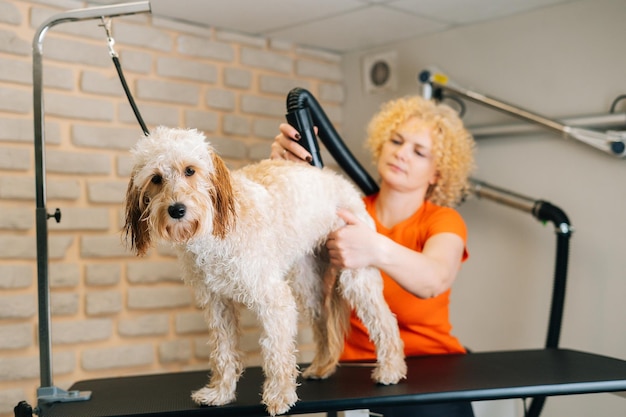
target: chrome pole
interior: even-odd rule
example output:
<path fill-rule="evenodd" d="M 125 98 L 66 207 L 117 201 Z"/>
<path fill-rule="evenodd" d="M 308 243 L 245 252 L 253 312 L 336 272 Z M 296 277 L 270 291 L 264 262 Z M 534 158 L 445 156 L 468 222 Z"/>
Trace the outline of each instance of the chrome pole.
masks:
<path fill-rule="evenodd" d="M 600 114 L 584 116 L 558 118 L 565 124 L 574 127 L 592 128 L 622 130 L 626 129 L 626 113 L 608 113 L 606 114 Z M 539 128 L 534 125 L 526 123 L 513 123 L 509 124 L 484 125 L 468 127 L 474 137 L 478 138 L 526 134 L 539 132 Z"/>
<path fill-rule="evenodd" d="M 472 101 L 479 103 L 496 110 L 504 112 L 515 117 L 541 125 L 558 133 L 567 133 L 567 126 L 558 122 L 544 117 L 535 113 L 492 98 L 476 92 L 465 89 L 460 87 L 434 83 L 434 86 L 466 98 Z"/>
<path fill-rule="evenodd" d="M 77 392 L 65 392 L 53 386 L 51 357 L 50 318 L 50 307 L 48 265 L 48 239 L 47 220 L 51 217 L 55 217 L 60 222 L 60 214 L 48 215 L 46 207 L 46 183 L 44 117 L 43 86 L 43 44 L 45 36 L 49 29 L 61 23 L 151 12 L 149 0 L 131 3 L 112 5 L 67 11 L 50 17 L 40 25 L 35 34 L 33 41 L 33 87 L 35 174 L 36 198 L 36 232 L 37 254 L 38 295 L 40 366 L 40 377 L 41 385 L 38 391 L 39 402 L 52 402 L 86 400 L 90 397 Z"/>
<path fill-rule="evenodd" d="M 479 198 L 484 198 L 532 214 L 536 205 L 536 201 L 528 197 L 491 185 L 477 179 L 471 178 L 470 180 L 471 188 L 470 192 Z"/>

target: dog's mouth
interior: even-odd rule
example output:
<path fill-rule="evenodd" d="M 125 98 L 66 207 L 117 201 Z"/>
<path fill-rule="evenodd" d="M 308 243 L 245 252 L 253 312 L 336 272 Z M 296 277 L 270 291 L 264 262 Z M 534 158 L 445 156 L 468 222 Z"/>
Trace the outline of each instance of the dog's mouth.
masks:
<path fill-rule="evenodd" d="M 170 241 L 177 243 L 184 243 L 188 241 L 192 238 L 197 234 L 200 227 L 200 222 L 196 220 L 189 221 L 179 220 L 181 219 L 172 221 L 167 223 L 164 229 L 164 232 L 162 237 Z"/>
<path fill-rule="evenodd" d="M 176 243 L 185 243 L 198 234 L 202 223 L 192 215 L 192 211 L 183 203 L 177 202 L 168 206 L 160 212 L 157 222 L 159 223 L 156 228 L 159 235 L 164 239 Z"/>

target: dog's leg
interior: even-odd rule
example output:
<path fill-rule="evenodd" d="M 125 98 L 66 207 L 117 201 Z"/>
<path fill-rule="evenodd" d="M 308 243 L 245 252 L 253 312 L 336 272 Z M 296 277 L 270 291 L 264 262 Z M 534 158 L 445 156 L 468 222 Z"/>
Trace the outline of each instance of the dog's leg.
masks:
<path fill-rule="evenodd" d="M 303 378 L 316 379 L 325 379 L 335 372 L 341 353 L 347 328 L 349 310 L 345 301 L 338 296 L 336 286 L 338 271 L 317 257 L 307 256 L 297 266 L 294 270 L 294 287 L 309 323 L 312 325 L 313 334 L 316 347 L 313 362 L 302 372 Z"/>
<path fill-rule="evenodd" d="M 297 332 L 297 312 L 296 301 L 288 284 L 273 277 L 264 277 L 269 281 L 275 283 L 260 294 L 255 294 L 255 299 L 252 306 L 258 317 L 263 329 L 260 343 L 262 351 L 265 379 L 262 398 L 269 414 L 273 416 L 287 412 L 294 405 L 298 398 L 296 392 L 298 370 L 295 352 L 296 352 L 295 340 Z"/>
<path fill-rule="evenodd" d="M 237 308 L 233 301 L 211 294 L 206 294 L 202 299 L 204 315 L 209 329 L 209 339 L 208 344 L 211 352 L 209 362 L 211 376 L 208 384 L 199 390 L 192 393 L 192 399 L 197 403 L 203 405 L 221 405 L 229 403 L 235 399 L 237 382 L 243 371 L 242 355 L 238 348 L 239 329 Z"/>
<path fill-rule="evenodd" d="M 343 270 L 340 275 L 340 284 L 343 295 L 350 303 L 359 318 L 368 330 L 370 338 L 376 347 L 377 359 L 377 364 L 372 374 L 374 380 L 382 384 L 394 384 L 406 377 L 407 368 L 404 360 L 403 343 L 400 337 L 396 319 L 384 299 L 382 289 L 382 281 L 379 271 L 373 268 L 363 268 L 356 270 Z"/>

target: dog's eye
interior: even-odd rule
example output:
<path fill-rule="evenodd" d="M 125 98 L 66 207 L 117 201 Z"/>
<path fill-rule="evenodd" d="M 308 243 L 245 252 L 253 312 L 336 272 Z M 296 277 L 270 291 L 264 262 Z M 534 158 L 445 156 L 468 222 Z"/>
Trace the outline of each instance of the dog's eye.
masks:
<path fill-rule="evenodd" d="M 185 175 L 188 177 L 193 176 L 195 173 L 195 169 L 194 169 L 191 167 L 187 167 L 185 170 Z"/>
<path fill-rule="evenodd" d="M 158 184 L 157 185 L 162 183 L 162 176 L 157 174 L 156 174 L 151 178 L 151 182 L 154 184 Z"/>

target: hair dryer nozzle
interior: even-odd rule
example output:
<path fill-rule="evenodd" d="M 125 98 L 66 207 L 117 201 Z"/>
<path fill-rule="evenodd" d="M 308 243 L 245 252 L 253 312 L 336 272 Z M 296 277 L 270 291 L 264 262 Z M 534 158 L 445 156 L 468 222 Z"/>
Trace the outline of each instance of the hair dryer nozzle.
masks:
<path fill-rule="evenodd" d="M 300 133 L 301 139 L 297 142 L 306 149 L 312 156 L 311 165 L 321 168 L 323 167 L 323 163 L 321 157 L 312 119 L 309 109 L 306 107 L 291 109 L 286 115 L 287 122 L 297 130 Z"/>

